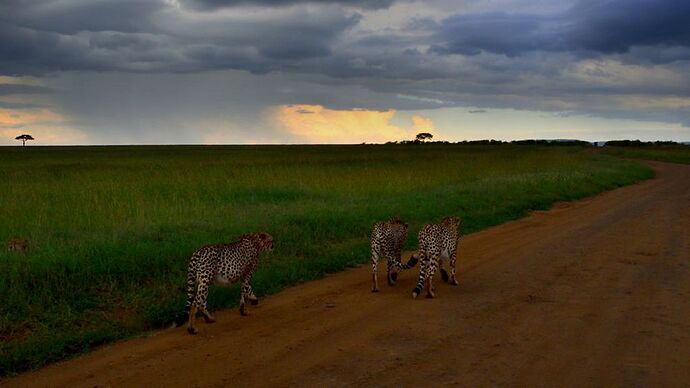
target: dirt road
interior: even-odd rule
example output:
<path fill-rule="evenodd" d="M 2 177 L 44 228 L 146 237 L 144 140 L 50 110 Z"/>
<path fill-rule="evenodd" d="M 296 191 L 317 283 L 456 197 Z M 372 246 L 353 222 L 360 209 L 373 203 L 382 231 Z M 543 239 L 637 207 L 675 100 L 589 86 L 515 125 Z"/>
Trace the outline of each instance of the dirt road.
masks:
<path fill-rule="evenodd" d="M 458 288 L 437 281 L 437 299 L 410 298 L 417 272 L 402 273 L 396 288 L 384 284 L 379 294 L 369 292 L 369 265 L 291 288 L 264 300 L 244 318 L 234 310 L 219 313 L 214 325 L 200 324 L 200 335 L 188 336 L 184 328 L 160 331 L 155 335 L 108 346 L 82 357 L 4 381 L 2 386 L 243 386 L 288 385 L 311 386 L 370 385 L 397 386 L 456 385 L 474 387 L 492 385 L 524 386 L 545 385 L 574 386 L 690 386 L 690 166 L 652 163 L 658 178 L 578 202 L 557 205 L 554 209 L 461 238 Z"/>

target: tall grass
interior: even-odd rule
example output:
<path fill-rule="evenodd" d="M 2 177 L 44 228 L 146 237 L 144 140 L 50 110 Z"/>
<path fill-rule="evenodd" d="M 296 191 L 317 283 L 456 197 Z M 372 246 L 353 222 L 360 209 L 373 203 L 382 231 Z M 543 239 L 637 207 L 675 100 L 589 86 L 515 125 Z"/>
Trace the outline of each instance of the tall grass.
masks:
<path fill-rule="evenodd" d="M 1 251 L 0 260 L 0 374 L 5 375 L 29 369 L 85 351 L 90 347 L 171 323 L 183 308 L 186 263 L 191 253 L 202 244 L 230 241 L 246 231 L 266 230 L 276 238 L 274 251 L 263 258 L 253 282 L 258 295 L 273 293 L 290 284 L 319 277 L 369 260 L 368 239 L 372 222 L 396 215 L 411 223 L 408 249 L 414 249 L 416 232 L 422 224 L 452 213 L 462 217 L 464 234 L 525 215 L 531 209 L 546 209 L 555 201 L 579 198 L 651 177 L 653 172 L 639 164 L 585 151 L 580 147 L 430 145 L 410 146 L 222 146 L 98 147 L 0 147 L 0 239 L 27 238 L 32 246 L 26 255 Z M 237 303 L 238 289 L 213 288 L 209 300 L 212 310 Z"/>
<path fill-rule="evenodd" d="M 627 158 L 653 160 L 676 163 L 690 164 L 690 145 L 644 145 L 640 146 L 627 146 L 623 147 L 615 146 L 604 146 L 603 152 L 610 155 Z"/>

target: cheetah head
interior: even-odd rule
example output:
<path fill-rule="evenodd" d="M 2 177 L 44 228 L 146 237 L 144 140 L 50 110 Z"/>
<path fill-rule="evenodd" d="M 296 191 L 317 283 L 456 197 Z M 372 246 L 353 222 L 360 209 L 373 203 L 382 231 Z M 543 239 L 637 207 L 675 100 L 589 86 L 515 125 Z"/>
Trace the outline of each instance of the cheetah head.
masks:
<path fill-rule="evenodd" d="M 269 234 L 264 232 L 256 233 L 256 237 L 258 242 L 259 250 L 262 251 L 271 251 L 273 247 L 273 237 Z"/>
<path fill-rule="evenodd" d="M 389 222 L 394 225 L 400 225 L 403 229 L 407 230 L 408 226 L 408 224 L 396 217 L 392 217 Z"/>
<path fill-rule="evenodd" d="M 460 224 L 460 218 L 455 216 L 450 216 L 442 219 L 442 224 L 449 225 L 459 226 Z"/>

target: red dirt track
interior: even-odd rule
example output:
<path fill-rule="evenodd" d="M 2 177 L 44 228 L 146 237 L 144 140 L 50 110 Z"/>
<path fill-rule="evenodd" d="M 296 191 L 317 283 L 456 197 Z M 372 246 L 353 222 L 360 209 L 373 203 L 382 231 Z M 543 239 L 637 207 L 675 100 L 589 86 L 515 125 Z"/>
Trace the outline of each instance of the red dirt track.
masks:
<path fill-rule="evenodd" d="M 84 356 L 0 382 L 1 386 L 206 386 L 419 386 L 456 385 L 472 387 L 501 385 L 518 386 L 690 386 L 690 166 L 648 162 L 658 172 L 655 179 L 573 203 L 559 204 L 550 210 L 461 238 L 457 288 L 436 280 L 436 299 L 410 298 L 418 269 L 401 273 L 396 287 L 387 287 L 384 274 L 380 275 L 381 293 L 370 293 L 370 269 L 368 265 L 287 289 L 249 308 L 249 317 L 241 317 L 236 309 L 216 313 L 217 324 L 199 324 L 200 335 L 190 337 L 184 328 L 159 331 L 152 336 L 109 345 Z"/>

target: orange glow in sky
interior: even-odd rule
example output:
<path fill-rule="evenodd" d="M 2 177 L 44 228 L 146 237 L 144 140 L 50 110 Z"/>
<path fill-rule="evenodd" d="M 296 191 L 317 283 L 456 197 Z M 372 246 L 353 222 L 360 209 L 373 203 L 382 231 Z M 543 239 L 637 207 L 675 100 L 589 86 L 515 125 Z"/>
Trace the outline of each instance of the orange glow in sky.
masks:
<path fill-rule="evenodd" d="M 391 122 L 396 114 L 396 110 L 389 110 L 383 111 L 360 109 L 348 110 L 339 110 L 329 109 L 319 105 L 283 105 L 278 107 L 275 116 L 275 120 L 293 135 L 303 139 L 305 143 L 378 143 L 411 139 L 419 132 L 426 132 L 435 133 L 433 122 L 428 118 L 420 116 L 413 116 L 411 126 L 403 127 L 396 125 Z"/>
<path fill-rule="evenodd" d="M 78 144 L 86 140 L 86 136 L 82 133 L 74 129 L 64 125 L 66 121 L 64 117 L 58 113 L 47 109 L 16 110 L 6 109 L 0 109 L 0 135 L 7 144 L 11 144 L 16 136 L 26 133 L 30 134 L 36 139 L 35 143 L 40 144 Z"/>

